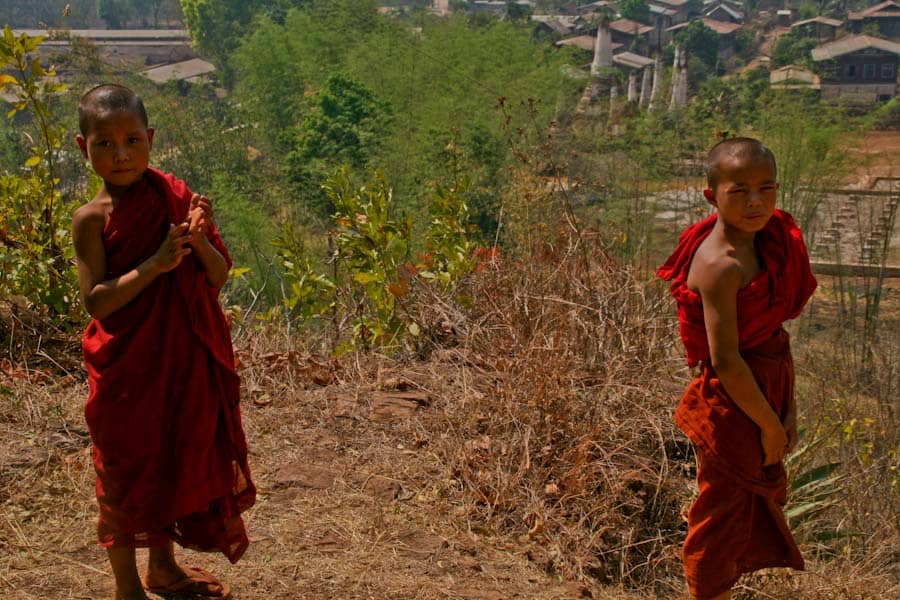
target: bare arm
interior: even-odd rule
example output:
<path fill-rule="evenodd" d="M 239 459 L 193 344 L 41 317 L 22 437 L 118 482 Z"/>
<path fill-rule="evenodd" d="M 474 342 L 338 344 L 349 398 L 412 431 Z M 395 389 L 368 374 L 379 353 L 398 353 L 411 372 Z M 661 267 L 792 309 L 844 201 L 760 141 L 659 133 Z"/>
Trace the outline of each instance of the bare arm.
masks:
<path fill-rule="evenodd" d="M 133 269 L 116 278 L 106 279 L 106 257 L 102 242 L 102 231 L 106 220 L 102 212 L 87 205 L 73 214 L 73 240 L 75 248 L 80 293 L 88 313 L 96 319 L 103 319 L 130 302 L 150 283 L 161 274 L 174 269 L 191 250 L 184 246 L 189 238 L 186 234 L 187 227 L 183 225 L 170 227 L 169 233 L 156 253 Z"/>
<path fill-rule="evenodd" d="M 788 441 L 785 429 L 762 393 L 747 363 L 740 355 L 736 305 L 738 292 L 742 283 L 742 271 L 737 261 L 725 259 L 709 262 L 697 272 L 696 283 L 703 301 L 704 318 L 709 344 L 712 365 L 729 395 L 742 411 L 759 426 L 764 455 L 764 465 L 775 464 L 783 458 Z"/>
<path fill-rule="evenodd" d="M 195 255 L 205 270 L 207 282 L 213 287 L 219 289 L 226 283 L 228 275 L 228 266 L 222 254 L 212 245 L 205 234 L 212 226 L 212 207 L 208 198 L 194 193 L 191 202 L 191 208 L 189 213 L 190 235 L 190 244 L 194 251 Z"/>

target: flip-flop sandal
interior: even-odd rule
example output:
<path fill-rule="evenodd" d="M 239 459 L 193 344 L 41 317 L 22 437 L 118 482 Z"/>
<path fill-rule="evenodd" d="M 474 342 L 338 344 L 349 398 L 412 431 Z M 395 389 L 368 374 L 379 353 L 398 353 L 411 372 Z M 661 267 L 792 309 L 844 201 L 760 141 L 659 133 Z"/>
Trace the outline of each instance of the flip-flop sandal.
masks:
<path fill-rule="evenodd" d="M 231 596 L 230 588 L 224 583 L 215 578 L 212 574 L 201 568 L 194 567 L 184 569 L 186 577 L 169 585 L 161 586 L 150 586 L 144 580 L 144 586 L 147 591 L 171 600 L 229 600 Z"/>

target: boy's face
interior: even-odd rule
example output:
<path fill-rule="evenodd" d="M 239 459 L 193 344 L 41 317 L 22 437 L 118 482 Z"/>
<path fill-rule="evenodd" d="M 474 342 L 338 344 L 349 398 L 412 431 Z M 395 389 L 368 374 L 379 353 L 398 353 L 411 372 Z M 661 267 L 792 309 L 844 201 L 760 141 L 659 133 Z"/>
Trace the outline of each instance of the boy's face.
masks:
<path fill-rule="evenodd" d="M 763 158 L 750 158 L 739 156 L 731 156 L 723 159 L 718 168 L 718 178 L 714 189 L 706 188 L 703 193 L 705 197 L 717 210 L 718 216 L 726 226 L 747 233 L 754 233 L 764 228 L 774 212 L 778 186 L 775 167 L 772 162 Z"/>
<path fill-rule="evenodd" d="M 145 126 L 140 116 L 131 111 L 116 111 L 104 113 L 92 119 L 87 136 L 77 136 L 76 140 L 85 158 L 89 160 L 94 170 L 104 181 L 108 187 L 127 187 L 139 180 L 148 168 L 154 130 Z"/>

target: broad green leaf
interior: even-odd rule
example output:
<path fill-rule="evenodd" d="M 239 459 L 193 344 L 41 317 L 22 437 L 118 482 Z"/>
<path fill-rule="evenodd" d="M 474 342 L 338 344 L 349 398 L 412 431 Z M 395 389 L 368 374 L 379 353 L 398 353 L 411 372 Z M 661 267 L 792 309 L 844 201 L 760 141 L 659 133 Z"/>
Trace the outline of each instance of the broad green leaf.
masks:
<path fill-rule="evenodd" d="M 817 501 L 807 502 L 796 505 L 785 510 L 785 516 L 788 521 L 797 524 L 808 520 L 828 508 L 837 504 L 837 500 L 827 501 L 819 500 Z"/>
<path fill-rule="evenodd" d="M 793 481 L 792 487 L 796 490 L 811 482 L 821 480 L 829 477 L 836 469 L 840 467 L 841 462 L 832 462 L 817 467 L 801 474 Z"/>

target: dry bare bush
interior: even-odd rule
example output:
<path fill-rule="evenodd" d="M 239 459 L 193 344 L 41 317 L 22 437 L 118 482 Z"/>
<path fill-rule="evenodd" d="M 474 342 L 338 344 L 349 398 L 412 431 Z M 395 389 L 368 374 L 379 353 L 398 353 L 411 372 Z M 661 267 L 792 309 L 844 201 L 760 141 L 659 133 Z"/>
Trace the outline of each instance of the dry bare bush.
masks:
<path fill-rule="evenodd" d="M 689 448 L 671 424 L 670 411 L 680 386 L 672 374 L 679 369 L 670 348 L 676 337 L 672 328 L 671 310 L 662 285 L 649 285 L 606 253 L 601 235 L 573 230 L 563 221 L 550 240 L 535 242 L 527 251 L 498 260 L 475 276 L 459 294 L 468 300 L 468 310 L 454 314 L 447 304 L 440 311 L 443 323 L 451 322 L 458 344 L 451 354 L 459 368 L 443 409 L 450 434 L 444 437 L 439 449 L 469 498 L 465 515 L 471 527 L 518 535 L 530 558 L 549 572 L 568 578 L 591 579 L 665 595 L 680 587 L 678 549 L 683 532 L 681 508 L 686 496 Z"/>
<path fill-rule="evenodd" d="M 798 381 L 798 402 L 806 432 L 806 443 L 814 446 L 795 471 L 817 464 L 836 464 L 835 475 L 840 478 L 840 490 L 830 498 L 822 498 L 828 505 L 796 531 L 820 576 L 806 581 L 804 598 L 883 598 L 900 596 L 900 468 L 900 431 L 897 420 L 900 409 L 900 324 L 896 281 L 888 283 L 882 291 L 885 299 L 878 334 L 872 343 L 867 343 L 865 316 L 846 312 L 845 289 L 859 282 L 820 277 L 820 287 L 799 330 L 797 349 Z"/>

